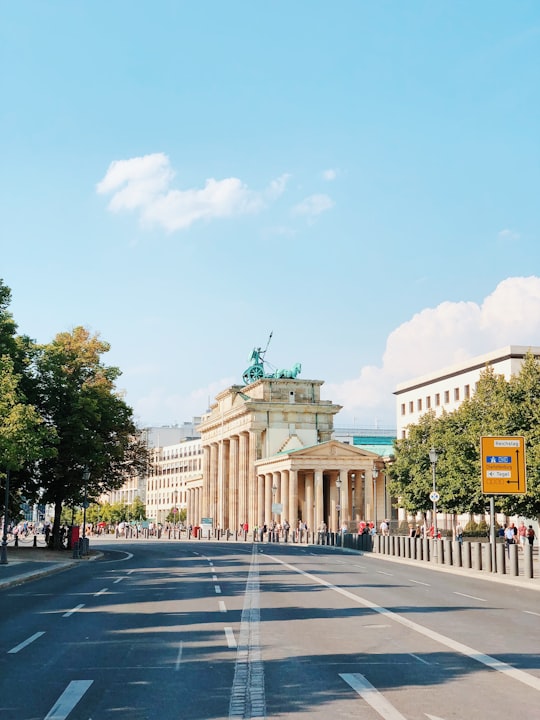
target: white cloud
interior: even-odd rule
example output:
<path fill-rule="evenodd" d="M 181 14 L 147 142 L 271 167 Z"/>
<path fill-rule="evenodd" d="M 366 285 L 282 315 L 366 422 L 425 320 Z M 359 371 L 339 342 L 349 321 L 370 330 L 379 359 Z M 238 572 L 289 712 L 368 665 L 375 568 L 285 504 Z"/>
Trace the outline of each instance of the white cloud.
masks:
<path fill-rule="evenodd" d="M 251 190 L 237 178 L 232 177 L 219 180 L 213 178 L 207 179 L 203 188 L 179 190 L 170 187 L 175 174 L 170 165 L 169 159 L 163 152 L 111 163 L 104 178 L 97 185 L 97 192 L 101 194 L 113 194 L 108 207 L 112 211 L 139 211 L 142 223 L 161 226 L 168 231 L 184 229 L 198 221 L 242 215 L 259 211 L 284 192 L 288 177 L 284 175 L 272 181 L 267 189 L 261 192 Z"/>
<path fill-rule="evenodd" d="M 322 194 L 315 194 L 306 198 L 300 203 L 293 208 L 293 213 L 297 215 L 303 215 L 313 217 L 318 215 L 330 209 L 334 206 L 334 202 L 328 195 Z"/>
<path fill-rule="evenodd" d="M 520 239 L 520 234 L 514 230 L 508 229 L 502 229 L 498 234 L 498 238 L 502 240 L 516 241 L 516 240 Z"/>
<path fill-rule="evenodd" d="M 333 169 L 328 169 L 323 171 L 322 175 L 324 179 L 328 181 L 332 181 L 336 179 L 337 177 L 337 170 Z"/>
<path fill-rule="evenodd" d="M 366 366 L 361 368 L 359 376 L 340 384 L 324 384 L 323 390 L 324 397 L 342 405 L 343 409 L 336 419 L 336 426 L 350 424 L 354 418 L 361 418 L 361 425 L 373 427 L 377 418 L 386 428 L 395 426 L 395 398 L 393 394 L 397 384 L 507 345 L 535 346 L 540 344 L 540 277 L 510 277 L 503 281 L 479 304 L 472 302 L 444 302 L 435 308 L 425 309 L 397 328 L 389 335 L 380 366 Z"/>

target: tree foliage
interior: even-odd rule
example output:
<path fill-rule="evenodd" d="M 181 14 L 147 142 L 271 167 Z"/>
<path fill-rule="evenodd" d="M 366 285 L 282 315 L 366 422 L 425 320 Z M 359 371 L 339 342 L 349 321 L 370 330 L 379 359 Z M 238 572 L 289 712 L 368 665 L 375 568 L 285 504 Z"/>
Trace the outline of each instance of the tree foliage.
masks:
<path fill-rule="evenodd" d="M 527 353 L 520 372 L 507 381 L 502 375 L 496 375 L 491 367 L 487 367 L 482 373 L 473 396 L 465 401 L 453 412 L 436 417 L 432 411 L 421 417 L 418 424 L 409 426 L 407 438 L 397 440 L 395 444 L 395 461 L 389 471 L 391 481 L 388 489 L 399 501 L 399 505 L 412 513 L 429 510 L 432 504 L 429 495 L 432 485 L 432 468 L 429 458 L 430 446 L 435 447 L 439 455 L 436 467 L 436 484 L 440 497 L 438 508 L 449 513 L 480 513 L 485 511 L 489 499 L 481 492 L 480 440 L 482 436 L 525 436 L 527 473 L 527 495 L 496 496 L 496 508 L 508 514 L 519 514 L 531 517 L 540 515 L 540 364 L 531 353 Z"/>
<path fill-rule="evenodd" d="M 55 506 L 53 538 L 59 525 L 62 504 L 78 505 L 85 499 L 90 502 L 97 499 L 103 492 L 120 487 L 129 474 L 136 474 L 146 466 L 146 450 L 138 438 L 131 409 L 114 389 L 120 371 L 114 367 L 108 367 L 101 362 L 101 356 L 109 350 L 109 345 L 81 326 L 72 331 L 58 334 L 52 342 L 39 348 L 34 361 L 36 402 L 45 423 L 56 432 L 55 455 L 41 458 L 38 462 L 37 473 L 42 491 L 42 500 Z M 89 479 L 84 479 L 85 471 L 89 472 Z"/>

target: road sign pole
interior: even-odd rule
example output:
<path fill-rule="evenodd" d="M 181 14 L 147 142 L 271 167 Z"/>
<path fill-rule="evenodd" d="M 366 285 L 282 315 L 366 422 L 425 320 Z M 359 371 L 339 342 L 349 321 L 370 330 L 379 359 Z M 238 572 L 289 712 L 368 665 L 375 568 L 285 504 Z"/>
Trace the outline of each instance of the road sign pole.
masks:
<path fill-rule="evenodd" d="M 493 494 L 490 498 L 490 535 L 491 557 L 491 564 L 492 572 L 496 573 L 497 569 L 496 564 L 496 543 L 495 520 L 495 500 Z"/>

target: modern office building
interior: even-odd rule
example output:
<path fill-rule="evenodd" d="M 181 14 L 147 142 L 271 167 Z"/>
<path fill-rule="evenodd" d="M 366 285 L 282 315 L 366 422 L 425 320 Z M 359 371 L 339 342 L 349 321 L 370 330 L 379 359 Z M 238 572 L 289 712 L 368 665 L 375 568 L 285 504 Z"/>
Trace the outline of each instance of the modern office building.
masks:
<path fill-rule="evenodd" d="M 540 357 L 540 347 L 506 346 L 497 350 L 413 379 L 398 385 L 394 393 L 396 397 L 396 416 L 397 438 L 406 438 L 407 426 L 418 423 L 421 416 L 432 409 L 438 416 L 444 410 L 451 412 L 459 407 L 462 402 L 473 395 L 481 374 L 488 366 L 492 367 L 495 373 L 503 376 L 507 379 L 519 372 L 527 352 L 532 352 L 535 356 Z"/>

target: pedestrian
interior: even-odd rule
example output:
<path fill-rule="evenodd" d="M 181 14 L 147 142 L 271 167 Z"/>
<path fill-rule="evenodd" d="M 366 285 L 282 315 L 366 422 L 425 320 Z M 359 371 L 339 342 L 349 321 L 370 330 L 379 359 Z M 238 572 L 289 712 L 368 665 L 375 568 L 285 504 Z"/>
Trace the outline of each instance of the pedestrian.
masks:
<path fill-rule="evenodd" d="M 521 521 L 517 530 L 517 533 L 519 541 L 519 547 L 523 550 L 525 545 L 527 541 L 527 529 L 525 525 L 524 521 Z"/>
<path fill-rule="evenodd" d="M 508 555 L 510 555 L 510 545 L 515 544 L 515 540 L 514 525 L 512 522 L 511 524 L 507 526 L 504 532 L 505 542 Z"/>
<path fill-rule="evenodd" d="M 532 525 L 529 525 L 527 531 L 527 539 L 531 547 L 534 543 L 535 536 L 535 532 Z"/>
<path fill-rule="evenodd" d="M 463 543 L 463 528 L 459 522 L 458 522 L 455 529 L 455 533 L 456 539 L 459 543 Z"/>

